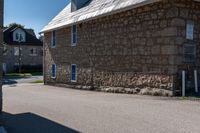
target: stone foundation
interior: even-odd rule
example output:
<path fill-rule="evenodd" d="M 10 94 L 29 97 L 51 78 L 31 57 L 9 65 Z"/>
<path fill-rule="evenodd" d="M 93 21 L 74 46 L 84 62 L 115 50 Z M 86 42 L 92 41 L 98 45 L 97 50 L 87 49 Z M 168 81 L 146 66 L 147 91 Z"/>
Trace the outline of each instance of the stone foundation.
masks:
<path fill-rule="evenodd" d="M 95 72 L 94 76 L 93 77 L 93 82 L 91 79 L 91 74 L 87 74 L 90 75 L 89 77 L 83 76 L 85 79 L 84 78 L 84 83 L 82 79 L 77 79 L 77 83 L 65 82 L 48 82 L 47 84 L 65 87 L 70 88 L 80 89 L 87 90 L 93 90 L 106 92 L 115 93 L 139 94 L 144 95 L 167 96 L 171 96 L 175 93 L 173 93 L 174 81 L 175 76 L 170 76 L 159 74 L 139 74 L 127 72 L 126 73 L 118 72 Z M 81 74 L 79 75 L 83 75 L 85 74 Z"/>

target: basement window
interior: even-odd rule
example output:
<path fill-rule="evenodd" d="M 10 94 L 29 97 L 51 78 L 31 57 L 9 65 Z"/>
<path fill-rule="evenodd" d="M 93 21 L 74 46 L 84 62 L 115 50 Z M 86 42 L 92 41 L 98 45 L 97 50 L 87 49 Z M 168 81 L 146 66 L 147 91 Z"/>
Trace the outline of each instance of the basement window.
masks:
<path fill-rule="evenodd" d="M 71 67 L 71 80 L 72 82 L 76 82 L 77 78 L 76 68 L 76 64 L 72 64 Z"/>
<path fill-rule="evenodd" d="M 51 40 L 51 47 L 54 48 L 56 47 L 56 32 L 54 31 L 52 31 Z"/>
<path fill-rule="evenodd" d="M 71 29 L 71 46 L 76 46 L 77 40 L 77 26 L 75 25 L 73 25 Z"/>
<path fill-rule="evenodd" d="M 56 64 L 52 64 L 52 79 L 55 79 L 56 77 Z"/>

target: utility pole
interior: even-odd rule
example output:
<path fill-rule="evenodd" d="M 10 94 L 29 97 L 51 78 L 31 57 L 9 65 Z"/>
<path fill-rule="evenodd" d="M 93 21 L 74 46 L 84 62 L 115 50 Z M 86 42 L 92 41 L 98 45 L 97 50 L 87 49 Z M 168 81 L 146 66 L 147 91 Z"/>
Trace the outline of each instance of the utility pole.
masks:
<path fill-rule="evenodd" d="M 19 73 L 21 73 L 21 62 L 22 58 L 21 45 L 22 39 L 22 35 L 20 33 L 18 42 L 19 44 L 19 55 L 18 59 L 19 67 Z"/>

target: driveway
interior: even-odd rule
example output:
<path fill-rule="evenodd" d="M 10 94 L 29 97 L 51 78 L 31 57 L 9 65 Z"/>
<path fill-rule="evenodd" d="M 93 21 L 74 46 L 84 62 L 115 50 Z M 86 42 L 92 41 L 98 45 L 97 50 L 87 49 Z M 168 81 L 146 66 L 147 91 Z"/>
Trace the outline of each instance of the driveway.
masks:
<path fill-rule="evenodd" d="M 4 77 L 3 80 L 3 84 L 6 85 L 21 84 L 27 83 L 31 83 L 37 81 L 41 80 L 39 81 L 43 80 L 43 76 L 27 76 L 21 77 L 17 76 L 19 77 Z"/>
<path fill-rule="evenodd" d="M 92 133 L 200 133 L 200 102 L 194 101 L 173 100 L 169 98 L 143 96 L 120 94 L 111 94 L 98 92 L 84 91 L 40 85 L 18 85 L 20 86 L 12 87 L 6 86 L 3 88 L 4 94 L 4 108 L 3 119 L 5 123 L 5 127 L 9 133 L 75 133 L 79 132 Z"/>

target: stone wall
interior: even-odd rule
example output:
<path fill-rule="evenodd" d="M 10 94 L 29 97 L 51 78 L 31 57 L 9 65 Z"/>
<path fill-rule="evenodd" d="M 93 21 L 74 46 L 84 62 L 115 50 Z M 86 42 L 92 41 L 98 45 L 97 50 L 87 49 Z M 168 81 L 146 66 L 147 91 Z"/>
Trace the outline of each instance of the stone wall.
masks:
<path fill-rule="evenodd" d="M 184 70 L 186 71 L 186 85 L 187 89 L 194 88 L 194 70 L 198 70 L 198 77 L 200 77 L 200 6 L 199 2 L 193 2 L 184 0 L 186 1 L 184 3 L 178 2 L 174 5 L 174 7 L 177 11 L 173 13 L 178 15 L 178 17 L 172 21 L 172 25 L 177 27 L 178 34 L 177 37 L 177 41 L 176 39 L 175 44 L 177 47 L 177 63 L 178 73 L 179 83 L 178 81 L 179 91 L 181 88 L 181 71 Z M 194 38 L 195 39 L 191 40 L 186 39 L 186 24 L 191 22 L 194 23 Z M 185 46 L 190 45 L 195 47 L 194 52 L 194 61 L 192 58 L 188 60 L 186 60 L 184 49 L 189 49 Z"/>
<path fill-rule="evenodd" d="M 184 64 L 182 60 L 183 55 L 180 48 L 183 44 L 185 40 L 184 32 L 180 29 L 186 26 L 185 22 L 191 18 L 186 17 L 184 21 L 180 19 L 182 14 L 182 9 L 188 8 L 188 11 L 192 10 L 198 14 L 199 12 L 199 3 L 183 0 L 163 0 L 163 1 L 141 7 L 116 14 L 100 18 L 79 24 L 77 29 L 78 39 L 77 47 L 71 47 L 71 27 L 61 29 L 56 31 L 57 41 L 57 48 L 50 48 L 51 38 L 51 33 L 45 33 L 45 82 L 48 84 L 53 83 L 90 85 L 99 86 L 104 86 L 127 87 L 134 88 L 138 87 L 143 88 L 149 87 L 152 88 L 168 90 L 172 92 L 177 88 L 178 77 L 177 77 L 180 66 Z M 72 84 L 71 80 L 71 64 L 77 64 L 77 82 Z M 53 63 L 57 64 L 57 76 L 55 80 L 51 79 L 51 64 Z M 191 7 L 196 9 L 194 10 L 188 7 L 188 3 L 193 6 Z"/>
<path fill-rule="evenodd" d="M 30 65 L 34 67 L 35 66 L 41 65 L 42 67 L 43 61 L 43 46 L 29 46 L 21 45 L 22 51 L 22 59 L 21 63 L 22 67 L 24 65 Z M 13 72 L 16 64 L 18 63 L 19 56 L 15 56 L 14 53 L 14 48 L 16 47 L 20 47 L 17 45 L 5 45 L 4 47 L 5 51 L 3 56 L 4 58 L 3 63 L 6 63 L 7 71 L 8 72 Z M 32 49 L 35 48 L 37 49 L 37 55 L 31 55 L 31 49 Z"/>
<path fill-rule="evenodd" d="M 2 0 L 0 0 L 0 67 L 2 63 L 3 55 L 2 57 L 2 52 L 3 46 L 2 48 L 3 40 L 3 7 L 4 3 L 3 5 L 4 1 Z M 2 82 L 0 82 L 0 114 L 2 111 L 2 102 L 3 104 L 2 100 L 3 102 L 2 97 L 3 99 L 2 92 Z M 2 79 L 2 68 L 1 66 L 0 68 L 0 79 Z"/>

